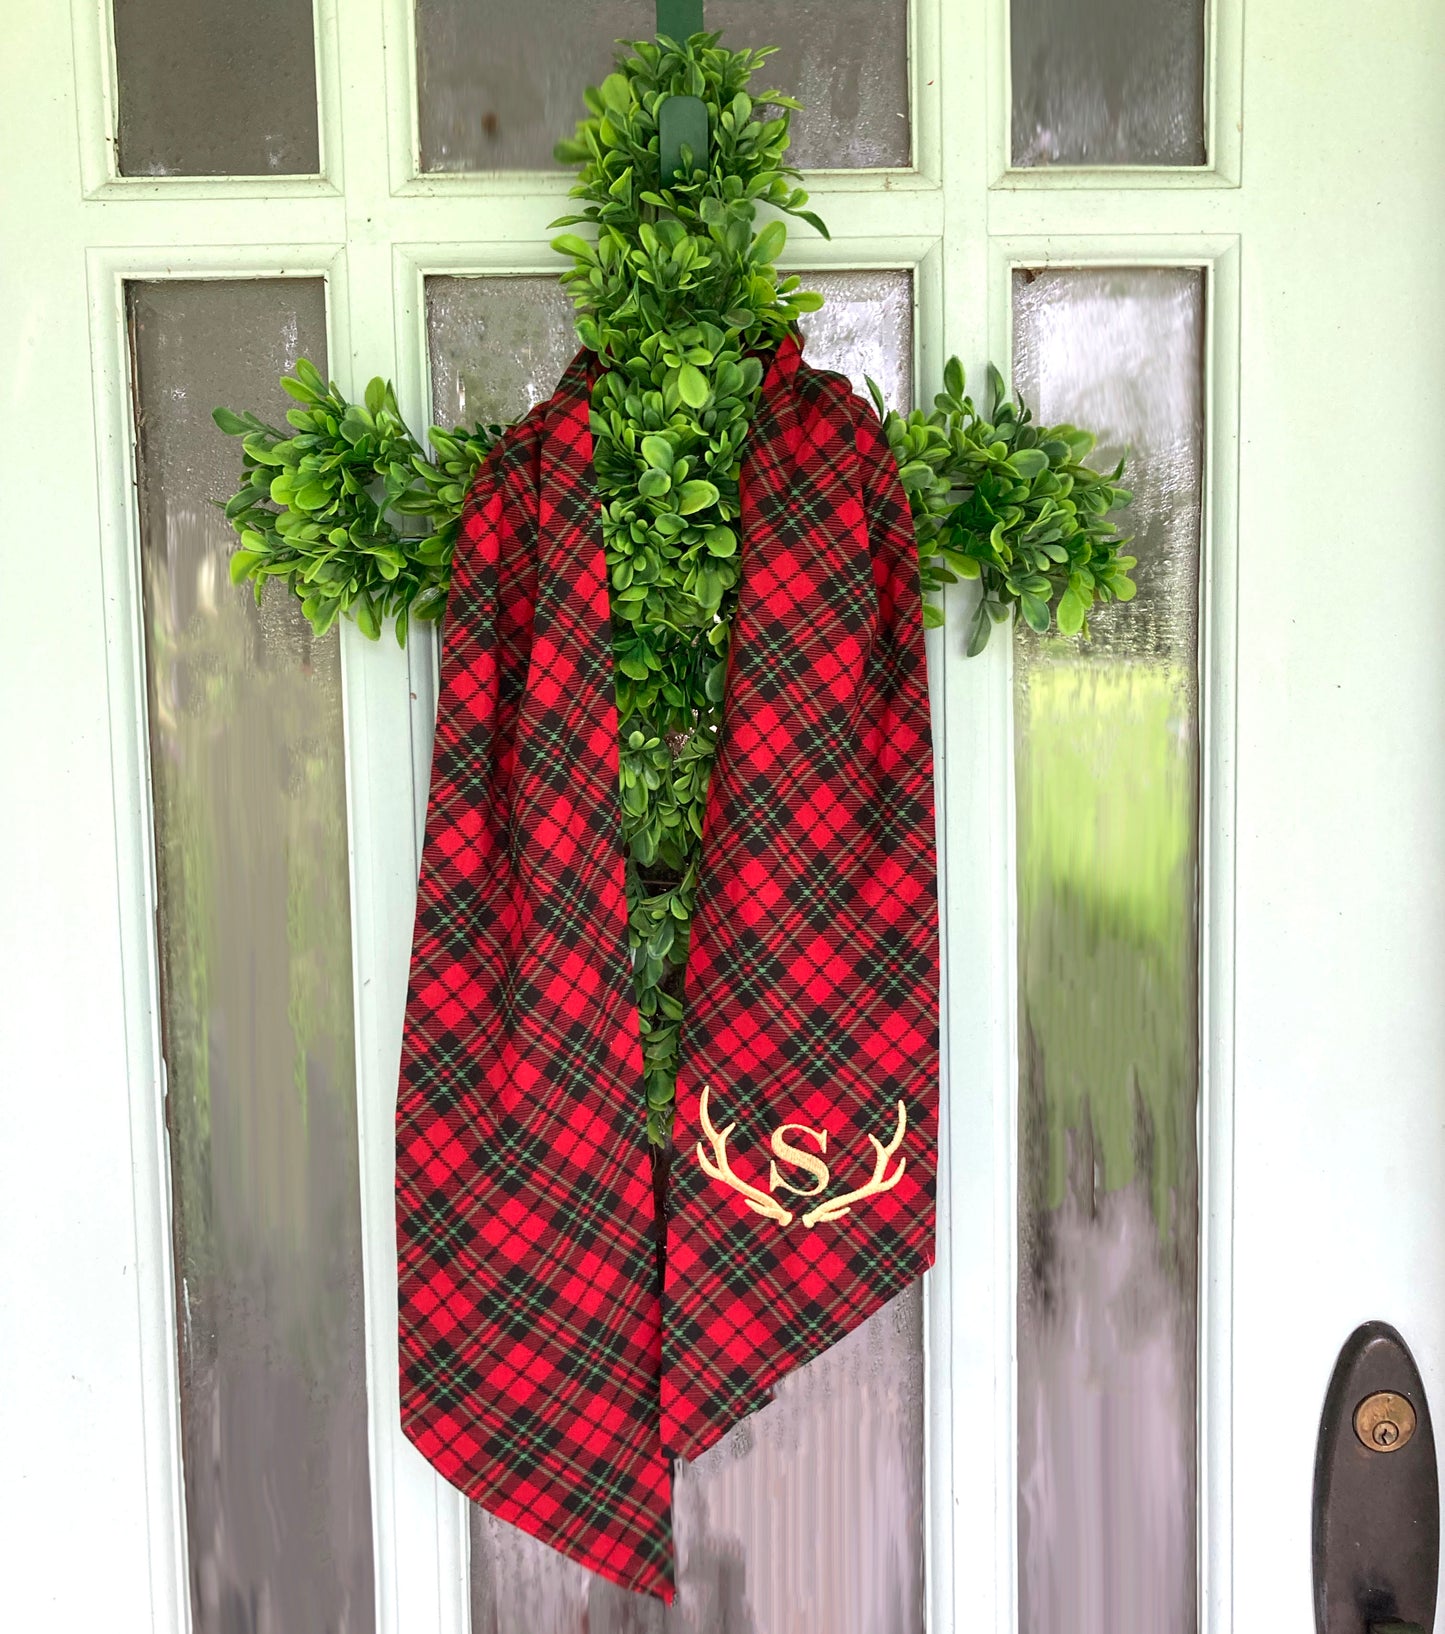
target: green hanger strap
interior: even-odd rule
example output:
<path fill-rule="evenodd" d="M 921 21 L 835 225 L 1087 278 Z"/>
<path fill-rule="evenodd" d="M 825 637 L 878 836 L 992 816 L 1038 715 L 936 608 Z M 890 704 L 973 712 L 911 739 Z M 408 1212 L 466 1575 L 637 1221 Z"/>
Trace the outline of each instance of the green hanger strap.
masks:
<path fill-rule="evenodd" d="M 687 96 L 670 96 L 662 103 L 658 111 L 659 152 L 663 184 L 668 185 L 683 168 L 683 148 L 689 149 L 692 166 L 705 167 L 708 141 L 708 123 L 706 107 L 699 98 Z"/>
<path fill-rule="evenodd" d="M 659 154 L 663 184 L 669 184 L 683 168 L 683 148 L 688 149 L 693 165 L 705 165 L 708 139 L 708 125 L 705 105 L 698 97 L 672 95 L 663 102 L 658 111 Z M 657 34 L 682 43 L 704 28 L 704 0 L 656 0 Z"/>
<path fill-rule="evenodd" d="M 704 0 L 656 0 L 656 31 L 659 36 L 666 36 L 680 43 L 685 42 L 691 35 L 704 31 Z"/>

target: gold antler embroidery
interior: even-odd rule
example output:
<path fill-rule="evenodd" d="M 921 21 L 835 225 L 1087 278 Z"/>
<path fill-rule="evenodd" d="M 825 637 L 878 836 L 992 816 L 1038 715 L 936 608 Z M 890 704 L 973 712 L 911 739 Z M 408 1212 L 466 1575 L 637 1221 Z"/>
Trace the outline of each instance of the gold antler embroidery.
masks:
<path fill-rule="evenodd" d="M 751 1210 L 786 1227 L 795 1217 L 768 1193 L 750 1185 L 731 1169 L 726 1150 L 726 1141 L 736 1126 L 736 1121 L 719 1131 L 711 1124 L 708 1114 L 709 1087 L 703 1086 L 700 1096 L 699 1113 L 702 1130 L 713 1150 L 714 1160 L 709 1159 L 700 1140 L 696 1148 L 697 1161 L 704 1172 L 738 1192 Z"/>
<path fill-rule="evenodd" d="M 898 1150 L 906 1130 L 906 1110 L 902 1100 L 898 1104 L 898 1125 L 894 1138 L 885 1147 L 874 1135 L 867 1136 L 877 1152 L 874 1176 L 861 1188 L 824 1202 L 802 1216 L 802 1224 L 808 1228 L 837 1220 L 848 1213 L 854 1203 L 892 1189 L 902 1177 L 907 1159 L 900 1158 L 896 1170 L 890 1175 L 886 1174 L 889 1159 Z"/>

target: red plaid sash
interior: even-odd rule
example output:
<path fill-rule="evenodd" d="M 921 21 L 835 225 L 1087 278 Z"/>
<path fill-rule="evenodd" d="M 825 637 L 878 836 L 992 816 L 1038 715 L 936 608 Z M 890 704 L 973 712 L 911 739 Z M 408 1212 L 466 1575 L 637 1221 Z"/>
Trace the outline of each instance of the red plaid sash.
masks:
<path fill-rule="evenodd" d="M 591 457 L 587 356 L 574 359 L 555 394 L 498 442 L 470 494 L 450 595 L 397 1114 L 401 1415 L 407 1436 L 467 1496 L 616 1582 L 671 1599 L 670 1455 L 693 1456 L 767 1399 L 770 1384 L 850 1331 L 932 1263 L 937 1102 L 937 930 L 930 736 L 916 553 L 908 506 L 878 422 L 840 378 L 809 369 L 791 338 L 771 358 L 741 471 L 743 583 L 734 623 L 722 738 L 710 788 L 691 950 L 661 1298 L 655 1208 L 641 1097 L 642 1060 L 627 948 L 607 579 Z"/>

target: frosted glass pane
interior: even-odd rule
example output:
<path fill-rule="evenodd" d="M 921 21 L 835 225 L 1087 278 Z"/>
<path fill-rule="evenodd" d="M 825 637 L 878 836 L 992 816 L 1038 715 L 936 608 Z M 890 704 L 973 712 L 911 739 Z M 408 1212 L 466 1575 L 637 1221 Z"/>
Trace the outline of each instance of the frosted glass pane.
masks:
<path fill-rule="evenodd" d="M 118 164 L 122 175 L 253 175 L 316 174 L 320 167 L 312 3 L 302 0 L 112 0 L 118 91 Z"/>
<path fill-rule="evenodd" d="M 615 40 L 651 37 L 656 30 L 653 0 L 597 0 L 585 6 L 559 0 L 416 0 L 420 161 L 422 171 L 486 171 L 553 168 L 552 150 L 559 137 L 570 135 L 583 110 L 582 91 L 609 72 Z M 798 0 L 783 9 L 767 0 L 709 0 L 705 24 L 733 48 L 779 46 L 753 84 L 795 94 L 806 106 L 793 120 L 791 162 L 806 168 L 904 167 L 910 160 L 906 0 Z"/>
<path fill-rule="evenodd" d="M 426 279 L 426 304 L 434 422 L 448 426 L 519 419 L 531 406 L 550 395 L 579 346 L 574 329 L 575 307 L 559 280 L 549 277 L 465 277 L 433 276 Z"/>
<path fill-rule="evenodd" d="M 556 278 L 430 276 L 426 281 L 426 305 L 432 377 L 433 419 L 446 424 L 515 419 L 552 391 L 576 348 L 572 302 Z M 807 287 L 825 295 L 826 306 L 802 319 L 806 358 L 812 365 L 849 374 L 856 391 L 866 396 L 865 376 L 871 375 L 883 389 L 890 406 L 912 407 L 913 287 L 908 270 L 886 270 L 810 271 L 801 275 Z"/>
<path fill-rule="evenodd" d="M 831 1634 L 921 1634 L 923 1626 L 924 1429 L 921 1291 L 914 1286 L 841 1344 L 777 1386 L 776 1399 L 692 1465 L 678 1465 L 674 1500 L 679 1572 L 677 1600 L 671 1610 L 603 1582 L 514 1528 L 472 1508 L 472 1634 L 791 1634 L 802 1628 Z M 551 278 L 436 278 L 426 286 L 435 418 L 446 423 L 477 417 L 513 418 L 552 390 L 575 349 L 569 301 Z M 911 378 L 912 293 L 909 273 L 866 271 L 807 276 L 835 304 L 808 318 L 807 356 L 815 363 L 861 376 L 864 368 L 906 396 Z"/>
<path fill-rule="evenodd" d="M 866 377 L 872 376 L 882 390 L 887 404 L 906 412 L 912 408 L 914 310 L 912 274 L 904 269 L 843 271 L 806 271 L 799 274 L 805 287 L 824 295 L 825 307 L 800 319 L 805 356 L 810 365 L 847 374 L 858 394 L 868 400 Z"/>
<path fill-rule="evenodd" d="M 1205 10 L 1203 0 L 1011 0 L 1012 161 L 1015 166 L 1139 164 L 1197 166 L 1205 164 L 1204 94 Z"/>
<path fill-rule="evenodd" d="M 374 1626 L 340 664 L 336 636 L 314 641 L 294 599 L 273 585 L 261 609 L 228 579 L 227 562 L 236 538 L 211 501 L 235 487 L 239 445 L 213 428 L 212 406 L 250 407 L 279 423 L 289 403 L 276 382 L 301 353 L 325 367 L 325 293 L 319 279 L 250 282 L 156 282 L 131 286 L 146 651 L 173 1220 L 190 1592 L 196 1634 L 306 1630 L 369 1634 Z"/>
<path fill-rule="evenodd" d="M 1019 917 L 1019 1106 L 1018 1475 L 1021 1634 L 1195 1634 L 1198 1176 L 1198 660 L 1204 304 L 1202 275 L 1192 268 L 1022 272 L 1015 283 L 1015 382 L 1045 421 L 1071 420 L 1101 432 L 1100 465 L 1129 450 L 1139 598 L 1095 618 L 1092 644 L 1015 632 L 1015 740 Z"/>

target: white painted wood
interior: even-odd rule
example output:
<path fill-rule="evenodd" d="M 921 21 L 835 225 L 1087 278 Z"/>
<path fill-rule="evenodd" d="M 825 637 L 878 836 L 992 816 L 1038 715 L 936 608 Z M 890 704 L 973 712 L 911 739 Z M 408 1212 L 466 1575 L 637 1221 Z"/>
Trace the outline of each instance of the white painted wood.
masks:
<path fill-rule="evenodd" d="M 834 241 L 793 235 L 795 267 L 912 266 L 918 294 L 918 385 L 926 401 L 948 352 L 1006 362 L 1013 263 L 1189 263 L 1207 268 L 1208 425 L 1204 612 L 1203 1281 L 1201 1304 L 1201 1617 L 1207 1633 L 1308 1627 L 1308 1491 L 1319 1402 L 1338 1345 L 1358 1320 L 1386 1316 L 1410 1339 L 1437 1407 L 1445 1402 L 1445 1022 L 1437 997 L 1444 957 L 1445 555 L 1432 499 L 1445 459 L 1445 332 L 1438 287 L 1445 152 L 1445 11 L 1425 0 L 1381 10 L 1330 0 L 1276 0 L 1243 18 L 1243 0 L 1212 0 L 1208 57 L 1208 164 L 1198 170 L 1009 170 L 1007 5 L 913 0 L 914 164 L 906 171 L 809 178 Z M 160 1070 L 128 380 L 119 284 L 124 277 L 326 275 L 333 374 L 352 390 L 390 371 L 414 425 L 428 420 L 423 273 L 552 271 L 547 223 L 565 207 L 565 177 L 417 177 L 408 3 L 316 0 L 322 178 L 119 178 L 113 170 L 114 69 L 105 4 L 16 8 L 0 63 L 0 209 L 13 231 L 0 267 L 1 398 L 9 448 L 49 447 L 49 483 L 8 542 L 15 595 L 0 658 L 7 780 L 0 865 L 8 935 L 0 941 L 2 1324 L 24 1342 L 0 1346 L 0 1526 L 13 1559 L 6 1610 L 16 1627 L 181 1631 L 187 1620 Z M 947 918 L 939 1263 L 927 1293 L 930 1627 L 1009 1634 L 1017 1625 L 1014 1527 L 1015 1029 L 1010 688 L 1008 643 L 962 659 L 963 591 L 930 646 L 936 680 L 942 886 Z M 343 642 L 378 1614 L 382 1634 L 460 1634 L 466 1623 L 465 1508 L 400 1437 L 395 1406 L 391 1119 L 434 674 L 427 641 L 404 656 L 347 632 Z M 26 599 L 38 558 L 61 588 Z M 1392 588 L 1366 596 L 1385 563 Z"/>
<path fill-rule="evenodd" d="M 1308 1628 L 1308 1488 L 1320 1402 L 1339 1346 L 1356 1323 L 1375 1316 L 1395 1323 L 1412 1347 L 1438 1420 L 1445 1408 L 1445 878 L 1445 525 L 1431 499 L 1445 476 L 1445 318 L 1439 276 L 1445 245 L 1445 8 L 1426 0 L 1375 8 L 1331 0 L 1311 6 L 1258 5 L 1249 12 L 1240 262 L 1241 305 L 1235 978 L 1234 1583 L 1237 1628 Z M 1374 493 L 1354 433 L 1386 416 L 1383 445 L 1409 447 L 1409 472 L 1398 491 Z"/>
<path fill-rule="evenodd" d="M 964 659 L 960 641 L 974 593 L 958 585 L 947 596 L 947 624 L 929 651 L 941 658 L 936 680 L 941 901 L 945 927 L 942 1014 L 944 1072 L 941 1102 L 938 1266 L 929 1286 L 929 1627 L 936 1631 L 1011 1630 L 1015 1623 L 1013 1338 L 1014 1006 L 1010 656 L 1007 641 L 995 639 L 980 659 Z M 976 382 L 989 353 L 988 134 L 992 107 L 985 8 L 942 6 L 940 77 L 947 115 L 941 133 L 942 314 L 933 363 L 920 369 L 920 401 L 930 401 L 947 354 L 958 353 Z"/>
<path fill-rule="evenodd" d="M 388 631 L 374 644 L 349 625 L 342 635 L 356 1014 L 363 1237 L 378 1634 L 406 1634 L 413 1629 L 459 1634 L 466 1626 L 465 1517 L 462 1497 L 425 1462 L 401 1433 L 399 1414 L 394 1167 L 394 1112 L 417 875 L 413 786 L 405 772 L 415 766 L 411 666 Z M 372 375 L 394 376 L 399 364 L 391 251 L 386 228 L 389 193 L 388 125 L 377 114 L 385 95 L 380 6 L 350 10 L 340 60 L 346 120 L 347 209 L 351 256 L 349 323 L 332 372 L 358 394 Z"/>

